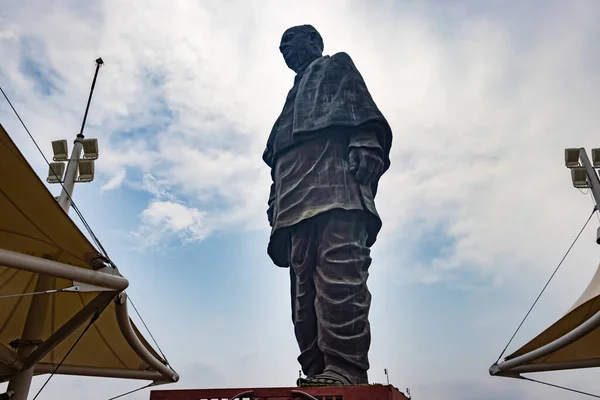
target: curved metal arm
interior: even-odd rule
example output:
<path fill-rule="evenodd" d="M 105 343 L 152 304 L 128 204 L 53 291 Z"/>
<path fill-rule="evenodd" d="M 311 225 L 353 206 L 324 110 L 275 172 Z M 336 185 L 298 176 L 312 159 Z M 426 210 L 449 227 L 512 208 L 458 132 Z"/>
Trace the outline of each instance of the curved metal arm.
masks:
<path fill-rule="evenodd" d="M 298 390 L 291 390 L 292 395 L 298 395 L 303 396 L 310 400 L 318 400 L 318 399 L 311 395 L 305 392 Z M 237 399 L 242 396 L 251 395 L 252 395 L 254 391 L 252 390 L 247 390 L 235 395 L 228 400 L 233 400 Z"/>
<path fill-rule="evenodd" d="M 291 390 L 292 394 L 297 394 L 305 397 L 311 400 L 318 400 L 318 399 L 311 395 L 305 392 L 298 390 Z"/>
<path fill-rule="evenodd" d="M 23 359 L 20 359 L 17 353 L 13 351 L 1 344 L 0 345 L 0 364 L 5 365 L 12 369 L 18 371 L 22 370 L 23 364 Z"/>
<path fill-rule="evenodd" d="M 121 292 L 115 301 L 116 307 L 117 320 L 120 328 L 126 340 L 139 357 L 168 380 L 176 383 L 179 379 L 179 375 L 151 354 L 142 343 L 137 336 L 132 327 L 127 310 L 127 295 Z"/>
<path fill-rule="evenodd" d="M 599 311 L 582 324 L 576 328 L 559 338 L 537 349 L 510 360 L 505 361 L 491 366 L 489 370 L 490 375 L 497 375 L 510 374 L 512 369 L 523 365 L 552 353 L 563 348 L 581 338 L 600 326 L 600 311 Z"/>
<path fill-rule="evenodd" d="M 249 390 L 242 392 L 230 398 L 229 400 L 234 400 L 240 397 L 245 395 L 249 395 L 253 394 L 253 390 Z"/>
<path fill-rule="evenodd" d="M 118 291 L 124 290 L 128 287 L 129 283 L 127 279 L 119 275 L 112 275 L 104 272 L 100 272 L 89 269 L 75 267 L 71 265 L 24 254 L 4 249 L 0 249 L 0 265 L 31 272 L 84 283 Z"/>

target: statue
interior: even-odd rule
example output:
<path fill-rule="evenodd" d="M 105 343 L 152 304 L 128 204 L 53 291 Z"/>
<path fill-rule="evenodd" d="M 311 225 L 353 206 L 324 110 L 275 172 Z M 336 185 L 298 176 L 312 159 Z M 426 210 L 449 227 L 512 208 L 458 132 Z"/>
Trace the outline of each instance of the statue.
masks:
<path fill-rule="evenodd" d="M 267 216 L 272 229 L 267 251 L 276 266 L 289 268 L 291 281 L 292 319 L 300 353 L 298 360 L 306 377 L 298 380 L 298 386 L 356 385 L 368 383 L 369 351 L 371 338 L 368 316 L 372 297 L 367 286 L 368 270 L 371 263 L 370 250 L 382 225 L 374 203 L 379 179 L 390 166 L 389 156 L 392 139 L 391 128 L 373 101 L 364 81 L 348 54 L 342 52 L 331 56 L 323 56 L 324 43 L 317 30 L 309 25 L 291 27 L 283 33 L 280 49 L 287 66 L 296 73 L 293 86 L 288 94 L 282 111 L 271 131 L 262 159 L 271 169 L 272 182 L 269 196 Z"/>

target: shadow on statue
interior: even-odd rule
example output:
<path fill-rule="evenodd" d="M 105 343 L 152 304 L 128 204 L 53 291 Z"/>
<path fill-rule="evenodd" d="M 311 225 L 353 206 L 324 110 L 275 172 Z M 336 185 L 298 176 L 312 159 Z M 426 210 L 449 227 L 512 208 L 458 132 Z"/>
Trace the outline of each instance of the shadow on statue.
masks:
<path fill-rule="evenodd" d="M 293 86 L 288 94 L 282 111 L 271 131 L 262 159 L 271 169 L 272 182 L 269 196 L 267 216 L 272 229 L 267 252 L 277 266 L 289 268 L 291 281 L 292 320 L 300 352 L 298 360 L 306 377 L 298 380 L 298 386 L 356 385 L 368 383 L 369 352 L 371 337 L 368 316 L 372 297 L 367 286 L 368 270 L 371 263 L 370 248 L 375 242 L 382 223 L 374 203 L 380 178 L 390 166 L 389 156 L 392 140 L 391 128 L 373 100 L 361 75 L 348 54 L 342 52 L 331 56 L 323 56 L 323 39 L 316 29 L 309 25 L 291 27 L 284 32 L 279 48 L 288 67 L 296 73 Z"/>

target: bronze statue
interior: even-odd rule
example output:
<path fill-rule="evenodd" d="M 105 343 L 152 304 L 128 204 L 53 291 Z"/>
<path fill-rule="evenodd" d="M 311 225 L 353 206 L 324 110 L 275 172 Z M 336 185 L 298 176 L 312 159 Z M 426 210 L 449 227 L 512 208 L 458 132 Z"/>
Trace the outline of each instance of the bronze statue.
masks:
<path fill-rule="evenodd" d="M 280 49 L 287 66 L 296 73 L 293 86 L 287 96 L 282 112 L 272 129 L 262 158 L 271 169 L 272 180 L 267 213 L 272 230 L 267 252 L 277 266 L 289 267 L 291 280 L 292 317 L 296 337 L 300 350 L 298 360 L 306 377 L 298 379 L 298 385 L 352 385 L 368 383 L 367 372 L 369 368 L 368 354 L 371 338 L 368 317 L 372 297 L 367 287 L 368 269 L 371 263 L 370 250 L 382 225 L 374 203 L 380 177 L 390 166 L 389 156 L 392 139 L 391 128 L 375 104 L 362 77 L 349 56 L 343 52 L 323 57 L 323 40 L 315 28 L 309 25 L 291 27 L 283 34 Z"/>

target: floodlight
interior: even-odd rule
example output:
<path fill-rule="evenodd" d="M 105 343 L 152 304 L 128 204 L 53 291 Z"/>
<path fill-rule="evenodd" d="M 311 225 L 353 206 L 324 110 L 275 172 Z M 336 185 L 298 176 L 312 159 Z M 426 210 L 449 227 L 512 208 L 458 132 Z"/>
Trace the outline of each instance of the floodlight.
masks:
<path fill-rule="evenodd" d="M 593 166 L 596 168 L 600 168 L 600 148 L 596 148 L 591 150 L 592 156 Z"/>
<path fill-rule="evenodd" d="M 83 139 L 82 142 L 83 144 L 84 158 L 94 160 L 98 158 L 98 142 L 96 138 L 89 138 L 87 139 Z"/>
<path fill-rule="evenodd" d="M 586 167 L 576 167 L 571 169 L 571 174 L 574 188 L 587 188 L 591 187 L 591 186 L 588 180 L 587 172 L 585 168 Z"/>
<path fill-rule="evenodd" d="M 50 162 L 49 169 L 47 180 L 48 183 L 58 183 L 62 182 L 62 180 L 65 170 L 65 164 L 61 162 L 53 162 L 55 163 L 51 163 Z"/>
<path fill-rule="evenodd" d="M 52 147 L 54 156 L 53 159 L 55 161 L 67 161 L 68 159 L 68 145 L 66 140 L 57 140 L 52 142 Z"/>
<path fill-rule="evenodd" d="M 580 166 L 579 157 L 579 149 L 577 148 L 569 148 L 565 149 L 565 164 L 567 168 L 571 168 L 578 167 Z"/>
<path fill-rule="evenodd" d="M 94 160 L 88 159 L 83 159 L 79 161 L 79 176 L 76 182 L 91 182 L 94 178 Z"/>

